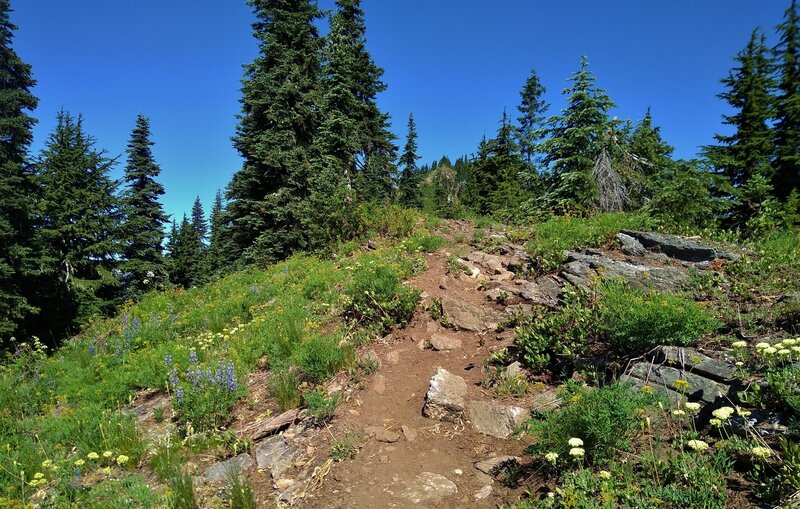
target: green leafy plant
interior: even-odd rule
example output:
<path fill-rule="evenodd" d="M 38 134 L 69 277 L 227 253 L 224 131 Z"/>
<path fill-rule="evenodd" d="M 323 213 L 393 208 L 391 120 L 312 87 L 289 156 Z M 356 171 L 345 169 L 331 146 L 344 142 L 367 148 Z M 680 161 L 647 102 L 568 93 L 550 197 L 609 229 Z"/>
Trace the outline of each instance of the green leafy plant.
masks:
<path fill-rule="evenodd" d="M 602 281 L 597 289 L 600 296 L 597 306 L 599 329 L 615 349 L 625 352 L 644 351 L 663 344 L 686 346 L 691 344 L 702 335 L 718 328 L 720 324 L 712 315 L 697 303 L 676 295 L 648 292 L 628 288 L 624 283 L 617 281 Z"/>
<path fill-rule="evenodd" d="M 417 289 L 403 284 L 401 272 L 392 266 L 374 263 L 367 263 L 356 268 L 351 281 L 347 287 L 346 292 L 350 300 L 347 310 L 352 318 L 362 324 L 378 324 L 382 332 L 396 325 L 402 326 L 408 322 L 413 314 L 419 299 L 420 293 Z"/>
<path fill-rule="evenodd" d="M 299 381 L 296 375 L 289 369 L 273 372 L 269 380 L 270 392 L 275 399 L 281 411 L 285 411 L 300 406 L 301 395 L 298 389 Z"/>
<path fill-rule="evenodd" d="M 517 327 L 515 344 L 519 347 L 522 361 L 531 369 L 536 371 L 551 369 L 557 372 L 563 372 L 571 366 L 575 356 L 583 352 L 593 327 L 593 312 L 586 294 L 576 287 L 566 287 L 563 298 L 564 305 L 556 311 L 540 309 L 535 310 L 534 316 L 526 319 Z"/>
<path fill-rule="evenodd" d="M 304 393 L 303 396 L 307 409 L 308 414 L 314 421 L 318 425 L 322 425 L 326 424 L 332 420 L 334 416 L 336 407 L 339 401 L 339 394 L 328 395 L 323 390 L 315 389 Z"/>
<path fill-rule="evenodd" d="M 229 362 L 218 361 L 213 368 L 200 365 L 195 357 L 190 357 L 191 366 L 187 369 L 184 377 L 180 378 L 175 368 L 170 374 L 169 384 L 174 392 L 174 399 L 173 406 L 178 424 L 185 427 L 190 424 L 197 431 L 207 431 L 217 429 L 231 420 L 230 411 L 241 395 L 242 391 L 238 383 L 234 365 Z"/>
<path fill-rule="evenodd" d="M 354 459 L 357 455 L 358 451 L 352 440 L 348 438 L 336 439 L 332 444 L 330 455 L 332 459 L 338 463 L 347 459 Z"/>
<path fill-rule="evenodd" d="M 320 336 L 307 339 L 298 349 L 295 355 L 296 364 L 311 380 L 317 383 L 324 381 L 344 367 L 352 355 L 352 350 L 349 346 L 341 345 L 337 338 L 329 336 Z"/>
<path fill-rule="evenodd" d="M 642 428 L 644 410 L 655 401 L 654 396 L 638 391 L 632 390 L 631 384 L 616 382 L 606 386 L 592 389 L 569 382 L 564 386 L 561 397 L 564 404 L 561 409 L 545 414 L 541 420 L 533 421 L 530 427 L 531 434 L 539 437 L 533 451 L 540 453 L 555 452 L 566 459 L 571 448 L 569 442 L 572 437 L 582 440 L 586 458 L 591 462 L 604 463 L 610 461 L 618 451 L 628 450 L 632 439 Z"/>
<path fill-rule="evenodd" d="M 255 494 L 247 478 L 237 469 L 232 469 L 228 474 L 227 498 L 230 509 L 255 509 L 257 506 Z"/>

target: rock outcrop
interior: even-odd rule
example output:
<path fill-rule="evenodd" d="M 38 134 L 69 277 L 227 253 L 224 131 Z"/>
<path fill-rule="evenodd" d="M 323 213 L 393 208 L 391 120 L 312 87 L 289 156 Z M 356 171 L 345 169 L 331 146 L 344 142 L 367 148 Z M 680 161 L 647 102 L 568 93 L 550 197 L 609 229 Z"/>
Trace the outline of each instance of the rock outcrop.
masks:
<path fill-rule="evenodd" d="M 423 415 L 428 418 L 452 422 L 459 422 L 462 418 L 465 406 L 465 398 L 467 391 L 467 385 L 464 379 L 451 373 L 440 367 L 430 381 L 429 389 L 426 394 L 426 400 L 423 409 Z"/>

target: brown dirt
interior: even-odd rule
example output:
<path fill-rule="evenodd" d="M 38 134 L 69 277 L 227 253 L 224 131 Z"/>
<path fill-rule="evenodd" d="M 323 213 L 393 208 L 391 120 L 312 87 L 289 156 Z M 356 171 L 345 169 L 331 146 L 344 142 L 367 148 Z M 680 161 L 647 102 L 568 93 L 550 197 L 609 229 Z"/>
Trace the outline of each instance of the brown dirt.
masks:
<path fill-rule="evenodd" d="M 480 387 L 483 362 L 490 354 L 511 342 L 511 335 L 493 332 L 482 334 L 446 329 L 433 320 L 423 304 L 408 326 L 367 347 L 376 353 L 381 362 L 379 371 L 361 383 L 363 389 L 355 389 L 337 411 L 337 416 L 329 427 L 316 435 L 310 444 L 322 464 L 327 459 L 333 440 L 350 437 L 361 447 L 355 459 L 334 463 L 320 486 L 294 505 L 301 508 L 358 509 L 419 507 L 434 508 L 494 508 L 517 499 L 518 490 L 510 490 L 475 468 L 474 464 L 497 455 L 523 455 L 526 442 L 511 438 L 504 440 L 482 435 L 463 423 L 454 424 L 430 420 L 421 415 L 429 380 L 440 366 L 463 378 L 468 382 L 468 400 L 492 398 L 493 393 Z M 447 249 L 427 256 L 428 268 L 409 282 L 424 292 L 425 303 L 444 296 L 480 305 L 489 305 L 475 280 L 466 276 L 454 277 L 447 274 L 447 254 L 465 246 L 452 246 Z M 414 504 L 400 496 L 406 485 L 423 471 L 444 475 L 458 486 L 458 493 L 431 504 Z M 447 352 L 420 349 L 418 345 L 433 333 L 437 333 L 462 340 L 463 347 Z M 396 443 L 381 443 L 360 433 L 368 426 L 382 426 L 402 435 Z M 492 494 L 477 502 L 472 495 L 488 484 L 492 484 Z M 408 441 L 401 433 L 401 426 L 407 426 L 417 433 L 415 441 Z M 451 230 L 467 234 L 468 226 L 458 223 L 448 223 Z"/>

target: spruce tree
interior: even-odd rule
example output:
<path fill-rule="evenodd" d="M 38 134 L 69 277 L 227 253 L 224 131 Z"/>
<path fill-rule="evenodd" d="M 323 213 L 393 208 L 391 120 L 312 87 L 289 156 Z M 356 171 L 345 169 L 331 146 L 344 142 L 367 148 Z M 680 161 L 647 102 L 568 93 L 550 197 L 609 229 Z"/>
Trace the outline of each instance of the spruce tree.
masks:
<path fill-rule="evenodd" d="M 202 246 L 198 232 L 188 217 L 184 214 L 183 218 L 179 226 L 173 231 L 174 239 L 170 241 L 169 265 L 170 269 L 170 281 L 175 284 L 187 288 L 204 283 L 204 264 Z"/>
<path fill-rule="evenodd" d="M 42 226 L 39 231 L 46 261 L 43 265 L 43 274 L 48 282 L 41 285 L 45 293 L 47 320 L 39 320 L 55 336 L 74 331 L 89 318 L 112 311 L 118 295 L 119 282 L 114 273 L 120 253 L 120 205 L 116 193 L 117 182 L 111 179 L 109 173 L 115 161 L 96 149 L 94 139 L 84 132 L 82 116 L 76 118 L 64 111 L 58 113 L 56 128 L 50 135 L 38 161 L 37 172 L 42 191 Z"/>
<path fill-rule="evenodd" d="M 633 206 L 640 206 L 656 192 L 657 181 L 654 177 L 674 163 L 671 158 L 674 148 L 663 140 L 660 133 L 660 128 L 653 125 L 651 112 L 649 107 L 644 117 L 636 125 L 627 143 L 628 154 L 632 160 L 630 166 L 636 169 L 627 176 Z"/>
<path fill-rule="evenodd" d="M 413 113 L 411 113 L 408 118 L 406 142 L 403 153 L 399 159 L 399 163 L 401 167 L 401 173 L 398 183 L 398 200 L 401 205 L 408 207 L 420 208 L 422 204 L 422 198 L 420 193 L 417 163 L 418 158 L 417 151 L 417 133 Z"/>
<path fill-rule="evenodd" d="M 724 178 L 718 182 L 723 193 L 734 197 L 731 219 L 736 226 L 743 223 L 759 210 L 761 197 L 758 203 L 752 201 L 755 197 L 752 192 L 742 193 L 742 189 L 755 177 L 768 182 L 772 177 L 773 140 L 774 136 L 769 120 L 774 116 L 772 93 L 775 83 L 771 76 L 772 66 L 763 35 L 754 29 L 746 47 L 734 58 L 738 64 L 722 81 L 727 90 L 718 96 L 727 102 L 733 110 L 733 114 L 723 116 L 723 123 L 736 129 L 731 135 L 715 135 L 716 145 L 704 147 L 704 156 L 717 173 Z"/>
<path fill-rule="evenodd" d="M 545 155 L 542 162 L 549 167 L 550 190 L 545 198 L 548 206 L 561 210 L 589 208 L 595 203 L 597 192 L 592 177 L 594 162 L 598 156 L 612 124 L 608 118 L 608 111 L 615 106 L 605 91 L 593 85 L 596 79 L 589 69 L 587 57 L 583 55 L 580 70 L 574 73 L 569 80 L 573 84 L 562 92 L 568 96 L 567 106 L 560 115 L 548 119 L 548 130 L 549 138 L 543 144 Z"/>
<path fill-rule="evenodd" d="M 200 198 L 198 194 L 193 204 L 191 214 L 191 224 L 197 233 L 202 245 L 205 246 L 208 239 L 208 225 Z"/>
<path fill-rule="evenodd" d="M 321 13 L 311 0 L 247 0 L 258 20 L 253 25 L 254 35 L 259 43 L 259 56 L 246 67 L 242 90 L 242 110 L 233 143 L 244 160 L 243 166 L 233 177 L 227 191 L 234 252 L 236 256 L 243 255 L 247 262 L 263 262 L 278 259 L 306 246 L 306 237 L 301 226 L 309 192 L 311 147 L 318 124 L 316 101 L 320 63 L 321 42 L 315 22 Z"/>
<path fill-rule="evenodd" d="M 149 118 L 139 114 L 127 148 L 127 164 L 125 168 L 124 181 L 127 186 L 122 197 L 122 209 L 124 216 L 122 227 L 123 251 L 123 262 L 121 266 L 123 287 L 126 296 L 135 297 L 146 291 L 163 287 L 167 280 L 167 273 L 162 254 L 162 246 L 164 238 L 164 226 L 168 221 L 159 198 L 164 194 L 164 188 L 156 179 L 161 172 L 153 156 Z"/>
<path fill-rule="evenodd" d="M 31 74 L 31 67 L 22 61 L 12 47 L 13 33 L 16 28 L 10 21 L 10 0 L 0 0 L 0 346 L 14 334 L 22 320 L 36 311 L 26 297 L 29 278 L 35 270 L 35 258 L 33 246 L 35 206 L 37 199 L 37 194 L 28 163 L 28 149 L 32 141 L 32 128 L 36 121 L 30 114 L 37 106 L 37 98 L 30 92 L 36 83 Z"/>
<path fill-rule="evenodd" d="M 792 0 L 790 7 L 786 10 L 784 22 L 777 27 L 780 41 L 775 50 L 779 68 L 778 94 L 776 100 L 776 118 L 774 142 L 776 153 L 773 183 L 776 194 L 784 200 L 794 191 L 800 191 L 800 14 L 796 0 Z"/>
<path fill-rule="evenodd" d="M 231 248 L 230 243 L 229 226 L 221 192 L 217 191 L 210 215 L 210 226 L 209 243 L 206 258 L 206 274 L 210 277 L 216 276 L 230 269 L 235 261 L 230 257 Z"/>
<path fill-rule="evenodd" d="M 342 147 L 356 147 L 356 152 L 344 161 L 349 167 L 347 171 L 359 176 L 354 182 L 358 198 L 365 200 L 386 200 L 392 193 L 393 161 L 395 157 L 394 135 L 389 131 L 389 115 L 382 112 L 377 105 L 376 97 L 388 87 L 382 80 L 383 69 L 377 66 L 366 48 L 366 30 L 363 11 L 360 6 L 360 0 L 336 0 L 337 10 L 331 20 L 331 28 L 328 39 L 324 86 L 327 94 L 334 94 L 337 98 L 322 105 L 323 115 L 335 114 L 341 116 L 342 131 L 340 135 L 345 138 L 336 143 Z"/>
<path fill-rule="evenodd" d="M 519 125 L 518 136 L 520 150 L 526 162 L 531 166 L 534 162 L 534 155 L 540 151 L 540 144 L 545 133 L 543 128 L 543 124 L 545 119 L 544 115 L 549 106 L 543 99 L 546 89 L 541 83 L 536 70 L 532 69 L 520 93 L 521 102 L 517 109 L 520 114 L 518 118 Z"/>

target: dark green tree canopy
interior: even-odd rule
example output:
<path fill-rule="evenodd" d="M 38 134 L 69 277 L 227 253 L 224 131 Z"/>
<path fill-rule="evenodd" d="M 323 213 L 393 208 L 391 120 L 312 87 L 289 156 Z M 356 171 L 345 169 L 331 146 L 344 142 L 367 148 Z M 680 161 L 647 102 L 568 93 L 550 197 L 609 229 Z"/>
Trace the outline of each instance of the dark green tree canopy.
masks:
<path fill-rule="evenodd" d="M 127 148 L 127 161 L 124 177 L 125 188 L 122 197 L 123 222 L 122 226 L 123 252 L 123 285 L 126 296 L 134 297 L 146 291 L 163 287 L 167 279 L 167 274 L 162 254 L 162 246 L 164 238 L 164 226 L 168 221 L 159 198 L 164 194 L 164 188 L 156 179 L 160 173 L 160 169 L 155 160 L 151 149 L 152 145 L 149 118 L 139 114 Z"/>
<path fill-rule="evenodd" d="M 800 13 L 796 0 L 792 1 L 785 15 L 784 22 L 777 27 L 780 41 L 775 50 L 775 55 L 778 61 L 779 74 L 778 93 L 776 100 L 775 148 L 776 152 L 774 183 L 775 192 L 780 197 L 786 199 L 793 191 L 800 191 Z"/>
<path fill-rule="evenodd" d="M 520 93 L 521 101 L 517 108 L 520 114 L 518 118 L 519 126 L 518 137 L 520 149 L 527 163 L 531 165 L 534 161 L 534 154 L 540 151 L 540 144 L 545 134 L 543 126 L 546 111 L 550 107 L 543 99 L 546 89 L 542 84 L 535 69 L 532 69 Z"/>
<path fill-rule="evenodd" d="M 259 44 L 259 56 L 245 68 L 242 91 L 242 108 L 233 144 L 244 159 L 244 165 L 233 177 L 227 191 L 233 243 L 237 253 L 247 260 L 260 262 L 278 259 L 306 246 L 306 239 L 301 227 L 305 200 L 309 194 L 310 150 L 319 121 L 317 103 L 321 42 L 315 22 L 320 16 L 320 11 L 312 1 L 264 0 L 248 0 L 258 20 L 253 26 L 253 32 Z"/>
<path fill-rule="evenodd" d="M 9 15 L 11 11 L 9 0 L 0 0 L 0 345 L 13 334 L 23 319 L 36 311 L 26 297 L 26 282 L 35 269 L 36 263 L 32 243 L 37 195 L 27 160 L 29 147 L 32 141 L 32 128 L 36 121 L 30 114 L 37 107 L 37 99 L 31 92 L 36 83 L 31 74 L 31 67 L 23 61 L 12 48 L 13 32 L 18 28 L 11 23 Z"/>
<path fill-rule="evenodd" d="M 418 136 L 415 121 L 411 112 L 408 119 L 406 142 L 404 148 L 403 153 L 399 159 L 399 164 L 401 167 L 401 173 L 398 182 L 398 197 L 399 203 L 405 206 L 419 208 L 422 204 L 422 199 L 419 188 L 419 183 L 417 161 L 419 158 L 417 154 L 417 140 Z"/>

